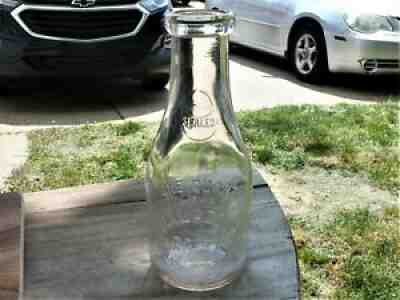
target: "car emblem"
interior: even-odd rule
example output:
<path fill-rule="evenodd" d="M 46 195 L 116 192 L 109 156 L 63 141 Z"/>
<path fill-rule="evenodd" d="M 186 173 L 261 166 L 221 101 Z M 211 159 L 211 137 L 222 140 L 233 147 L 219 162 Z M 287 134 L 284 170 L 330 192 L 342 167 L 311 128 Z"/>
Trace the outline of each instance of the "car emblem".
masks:
<path fill-rule="evenodd" d="M 85 8 L 93 6 L 96 4 L 96 0 L 73 0 L 70 5 L 81 8 Z"/>

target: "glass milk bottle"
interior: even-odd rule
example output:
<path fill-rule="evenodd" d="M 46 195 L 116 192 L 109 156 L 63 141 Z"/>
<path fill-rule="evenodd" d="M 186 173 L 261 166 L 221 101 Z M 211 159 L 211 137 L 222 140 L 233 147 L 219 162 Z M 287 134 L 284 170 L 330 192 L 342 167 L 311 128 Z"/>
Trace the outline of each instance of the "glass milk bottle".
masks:
<path fill-rule="evenodd" d="M 252 192 L 251 163 L 240 134 L 233 110 L 230 91 L 228 50 L 229 44 L 229 36 L 234 20 L 232 14 L 220 11 L 186 9 L 182 11 L 171 12 L 167 18 L 167 27 L 172 37 L 172 58 L 169 102 L 147 162 L 146 188 L 149 205 L 150 239 L 152 264 L 159 272 L 162 279 L 171 285 L 185 290 L 198 291 L 212 290 L 227 285 L 239 275 L 246 262 L 246 254 L 250 205 Z"/>

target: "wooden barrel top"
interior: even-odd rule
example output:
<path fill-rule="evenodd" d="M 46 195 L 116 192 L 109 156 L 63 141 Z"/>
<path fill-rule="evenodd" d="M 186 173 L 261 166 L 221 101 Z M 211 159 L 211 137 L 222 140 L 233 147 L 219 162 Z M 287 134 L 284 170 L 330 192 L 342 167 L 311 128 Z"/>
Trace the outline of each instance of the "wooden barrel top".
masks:
<path fill-rule="evenodd" d="M 174 299 L 190 300 L 201 299 L 247 299 L 289 300 L 300 299 L 300 287 L 299 272 L 294 242 L 285 216 L 267 184 L 258 176 L 254 188 L 254 196 L 251 213 L 248 266 L 239 280 L 224 288 L 213 292 L 199 293 L 181 291 L 168 286 L 161 281 L 150 265 L 147 238 L 145 196 L 143 183 L 129 181 L 32 194 L 7 194 L 3 197 L 10 199 L 22 198 L 25 203 L 25 243 L 24 300 L 61 300 Z M 0 252 L 0 280 L 1 276 L 2 253 Z M 2 247 L 2 237 L 0 233 L 0 251 Z M 2 286 L 0 281 L 0 296 Z"/>

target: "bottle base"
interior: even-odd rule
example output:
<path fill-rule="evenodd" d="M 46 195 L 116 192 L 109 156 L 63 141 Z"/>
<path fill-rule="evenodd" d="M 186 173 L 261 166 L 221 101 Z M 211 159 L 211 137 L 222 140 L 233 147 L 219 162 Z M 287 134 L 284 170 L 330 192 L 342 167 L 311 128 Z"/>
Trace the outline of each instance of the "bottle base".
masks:
<path fill-rule="evenodd" d="M 243 270 L 243 266 L 241 269 L 227 276 L 222 280 L 205 285 L 198 285 L 190 284 L 176 280 L 177 279 L 173 278 L 168 274 L 161 272 L 159 274 L 162 280 L 169 285 L 179 289 L 194 292 L 204 292 L 211 291 L 222 288 L 230 284 L 234 281 L 239 278 Z"/>
<path fill-rule="evenodd" d="M 207 291 L 220 288 L 232 282 L 242 271 L 246 261 L 246 257 L 237 245 L 231 245 L 228 249 L 222 246 L 217 237 L 212 238 L 218 230 L 217 226 L 206 223 L 187 223 L 171 228 L 166 235 L 166 241 L 153 252 L 158 254 L 152 257 L 152 262 L 158 271 L 162 279 L 170 285 L 184 290 L 195 291 Z"/>

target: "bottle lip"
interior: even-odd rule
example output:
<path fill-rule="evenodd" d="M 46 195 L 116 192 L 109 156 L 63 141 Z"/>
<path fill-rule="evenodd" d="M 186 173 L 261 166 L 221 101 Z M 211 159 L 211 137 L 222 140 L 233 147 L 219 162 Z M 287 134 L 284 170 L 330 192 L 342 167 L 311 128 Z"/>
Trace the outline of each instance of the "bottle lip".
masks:
<path fill-rule="evenodd" d="M 235 18 L 233 13 L 220 10 L 194 9 L 180 9 L 180 10 L 169 12 L 166 17 L 166 27 L 168 31 L 172 36 L 181 37 L 198 37 L 205 36 L 224 35 L 231 33 L 234 24 Z"/>

